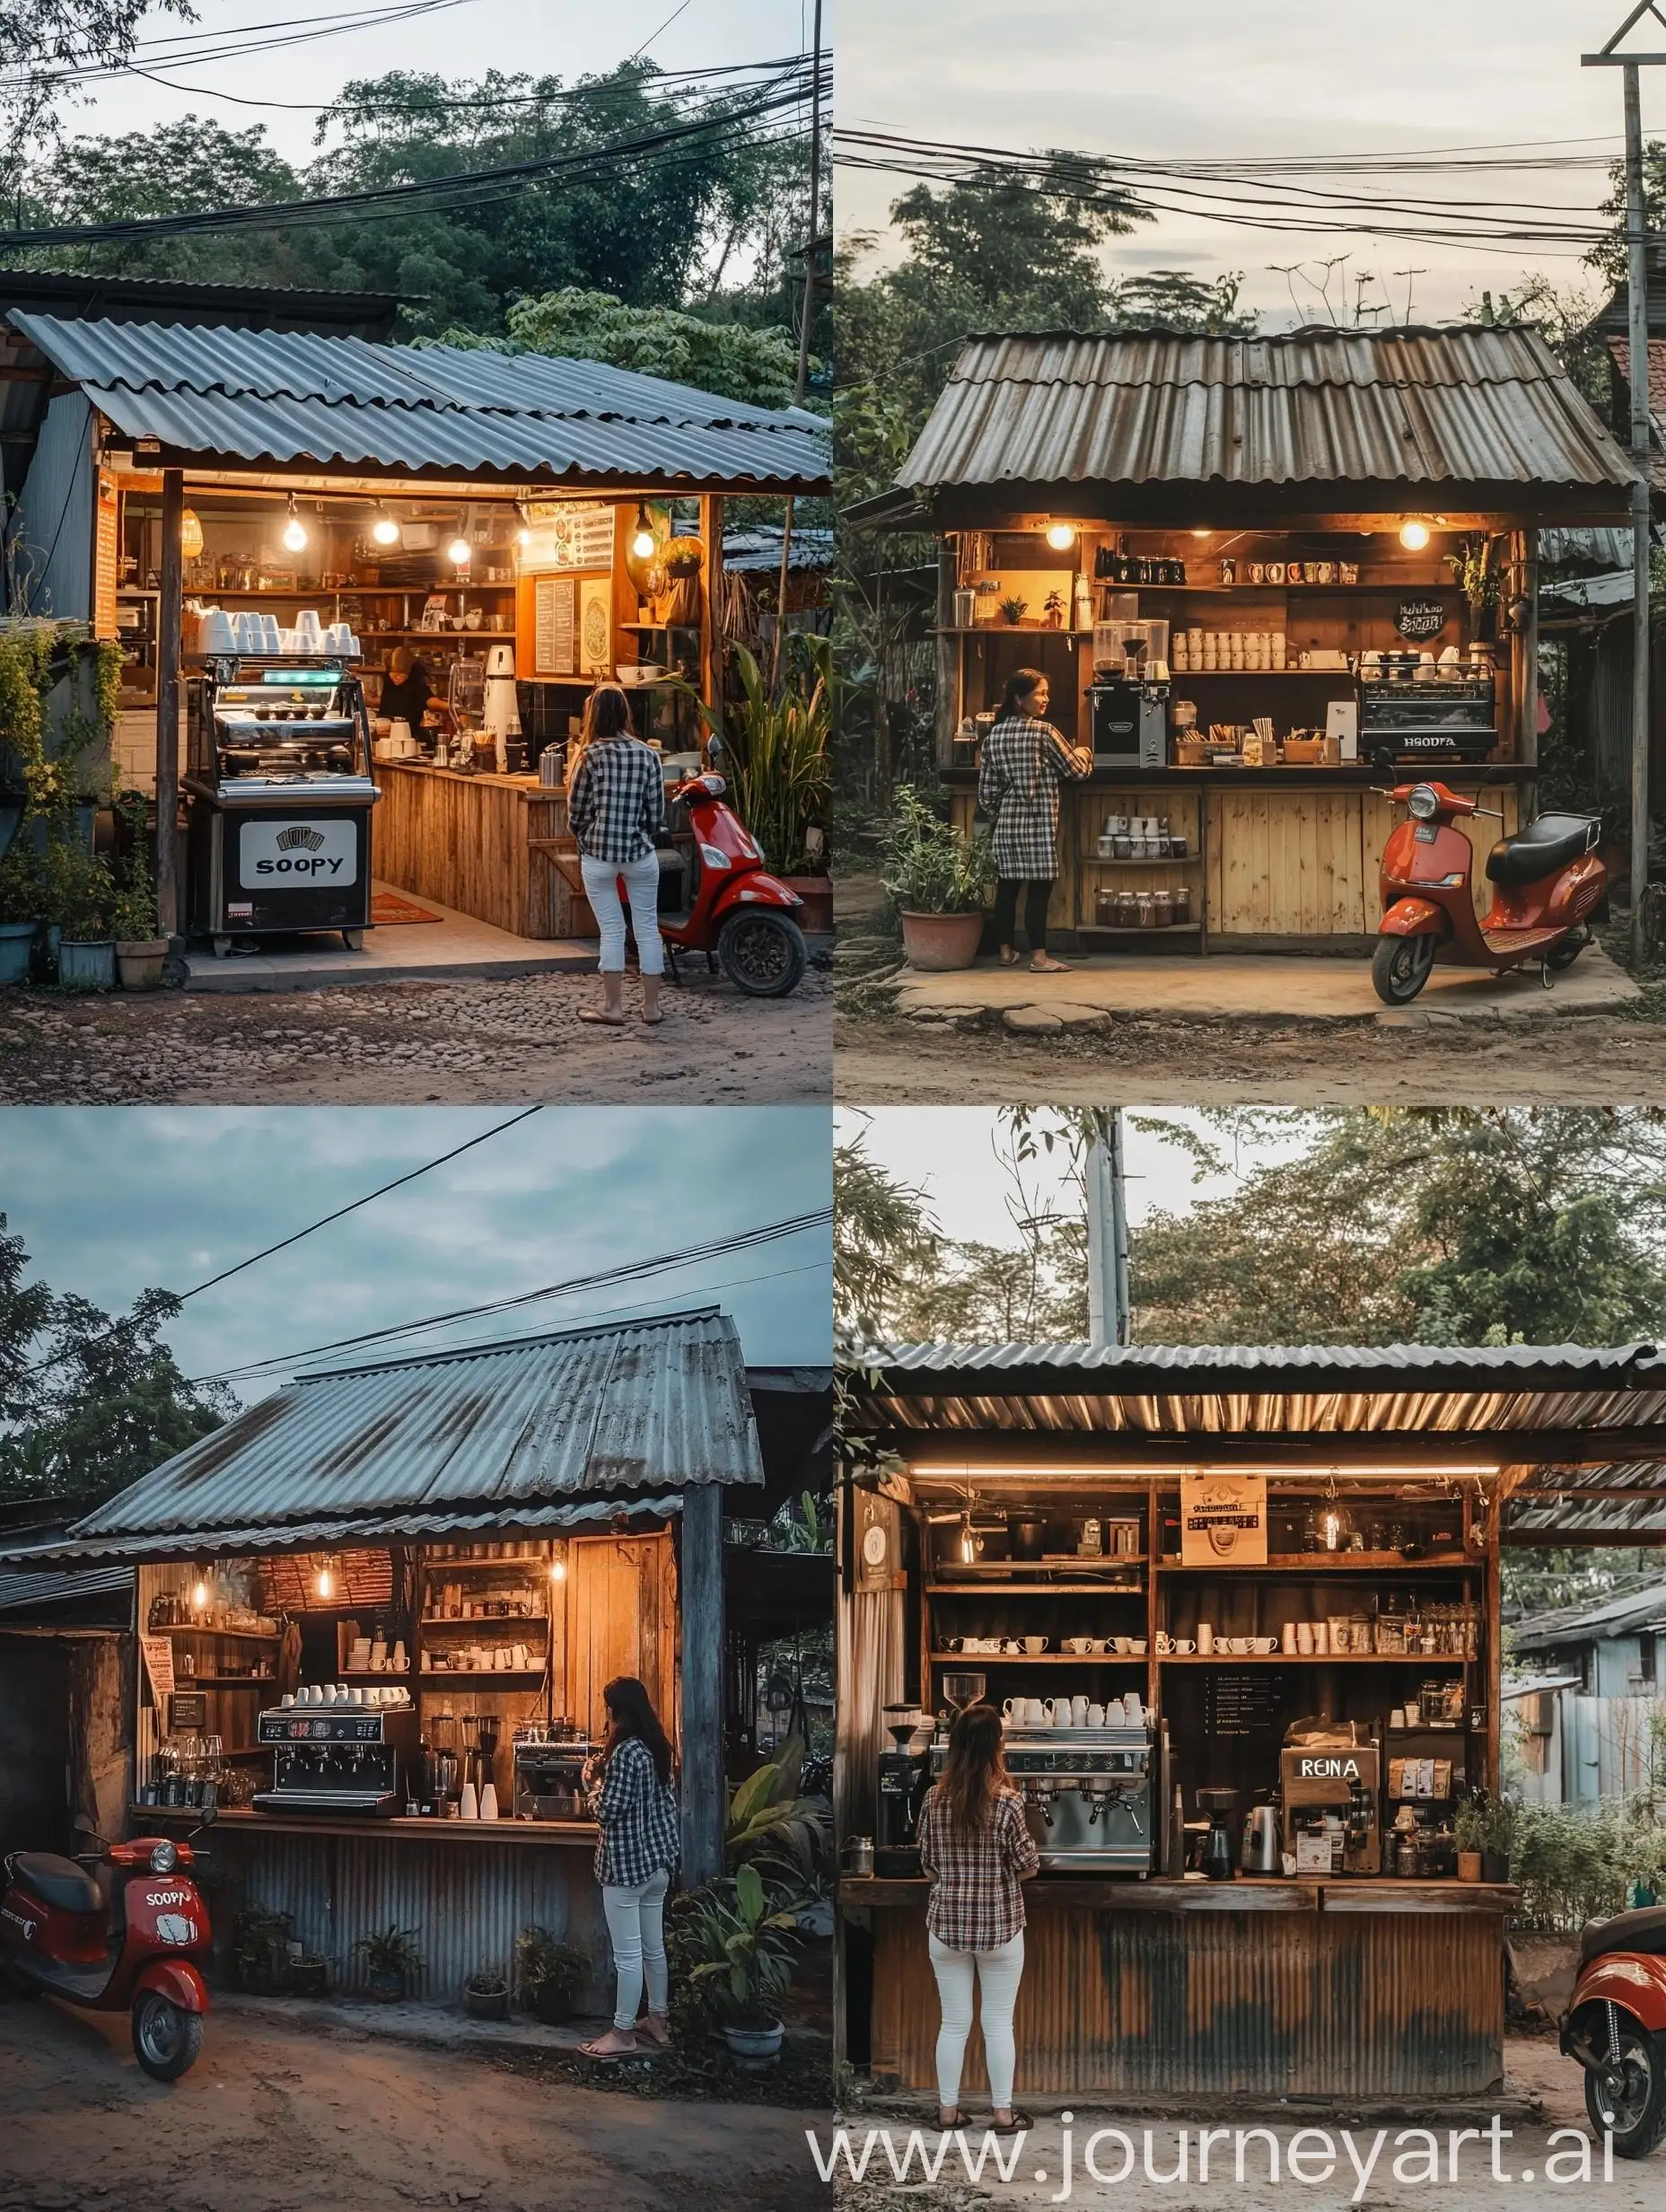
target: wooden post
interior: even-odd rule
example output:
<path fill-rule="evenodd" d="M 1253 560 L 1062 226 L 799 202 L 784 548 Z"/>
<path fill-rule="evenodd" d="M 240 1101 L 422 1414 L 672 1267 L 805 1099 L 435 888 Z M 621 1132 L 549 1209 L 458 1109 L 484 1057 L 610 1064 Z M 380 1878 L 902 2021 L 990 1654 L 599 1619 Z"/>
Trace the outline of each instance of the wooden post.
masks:
<path fill-rule="evenodd" d="M 685 1489 L 682 1506 L 680 1662 L 682 1878 L 685 1887 L 697 1887 L 722 1873 L 725 1804 L 723 1698 L 723 1489 L 719 1484 L 703 1483 Z"/>
<path fill-rule="evenodd" d="M 704 497 L 701 504 L 701 530 L 706 550 L 706 622 L 703 638 L 702 689 L 708 706 L 716 713 L 721 706 L 723 678 L 725 658 L 725 639 L 721 625 L 721 610 L 724 593 L 723 540 L 725 504 L 721 495 Z"/>
<path fill-rule="evenodd" d="M 162 474 L 158 635 L 156 752 L 156 811 L 157 830 L 156 890 L 160 931 L 165 937 L 178 934 L 182 917 L 177 869 L 179 784 L 179 733 L 183 587 L 181 533 L 184 502 L 182 470 L 169 468 Z"/>
<path fill-rule="evenodd" d="M 954 594 L 958 580 L 958 557 L 952 543 L 945 540 L 940 543 L 938 562 L 935 729 L 937 764 L 941 770 L 953 765 L 954 734 L 960 715 L 959 679 L 960 659 L 963 640 L 957 635 L 950 635 L 954 611 Z"/>
<path fill-rule="evenodd" d="M 1521 532 L 1520 588 L 1528 608 L 1521 628 L 1522 684 L 1519 705 L 1517 758 L 1524 767 L 1537 766 L 1539 752 L 1538 710 L 1539 692 L 1539 532 L 1531 526 Z"/>

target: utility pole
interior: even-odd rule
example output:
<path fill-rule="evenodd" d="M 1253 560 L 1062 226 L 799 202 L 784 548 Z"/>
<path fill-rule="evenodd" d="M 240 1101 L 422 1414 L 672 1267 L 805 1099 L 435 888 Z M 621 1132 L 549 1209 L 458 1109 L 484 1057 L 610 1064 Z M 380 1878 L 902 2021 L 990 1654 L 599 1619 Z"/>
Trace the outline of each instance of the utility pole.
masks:
<path fill-rule="evenodd" d="M 1085 1166 L 1089 1266 L 1090 1342 L 1095 1346 L 1127 1346 L 1131 1335 L 1124 1124 L 1121 1108 L 1108 1110 L 1100 1130 L 1088 1146 Z"/>
<path fill-rule="evenodd" d="M 1630 446 L 1638 478 L 1632 489 L 1634 610 L 1630 863 L 1631 942 L 1634 961 L 1641 962 L 1644 950 L 1644 915 L 1650 841 L 1650 710 L 1652 624 L 1650 581 L 1651 523 L 1647 220 L 1639 75 L 1642 67 L 1666 66 L 1666 52 L 1620 53 L 1620 43 L 1645 16 L 1666 29 L 1666 18 L 1657 0 L 1641 0 L 1599 53 L 1582 56 L 1582 66 L 1618 67 L 1623 71 L 1627 215 Z M 1529 680 L 1537 682 L 1537 671 L 1529 670 Z"/>
<path fill-rule="evenodd" d="M 814 312 L 817 239 L 820 210 L 823 0 L 815 0 L 812 37 L 811 128 L 809 219 L 804 263 L 798 354 L 794 404 L 802 407 L 807 392 L 811 329 Z M 771 676 L 772 687 L 779 680 L 786 625 L 794 502 L 790 495 L 785 505 L 776 619 Z"/>

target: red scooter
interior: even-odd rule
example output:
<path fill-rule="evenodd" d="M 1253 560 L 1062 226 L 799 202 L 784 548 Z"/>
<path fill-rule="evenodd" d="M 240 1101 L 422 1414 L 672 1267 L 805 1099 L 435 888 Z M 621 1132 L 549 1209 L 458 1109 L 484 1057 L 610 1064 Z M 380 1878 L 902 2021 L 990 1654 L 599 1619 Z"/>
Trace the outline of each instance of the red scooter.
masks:
<path fill-rule="evenodd" d="M 1486 918 L 1477 920 L 1472 892 L 1473 850 L 1469 838 L 1454 826 L 1460 818 L 1492 813 L 1437 781 L 1401 785 L 1385 794 L 1407 807 L 1408 819 L 1395 829 L 1385 848 L 1381 867 L 1381 917 L 1372 973 L 1376 993 L 1389 1005 L 1407 1005 L 1423 989 L 1438 952 L 1453 963 L 1503 971 L 1534 961 L 1541 965 L 1548 988 L 1551 973 L 1567 968 L 1591 939 L 1591 918 L 1607 893 L 1608 874 L 1597 848 L 1601 826 L 1595 817 L 1547 812 L 1495 845 L 1486 864 L 1494 895 Z"/>
<path fill-rule="evenodd" d="M 92 1838 L 99 1847 L 71 1858 L 49 1853 L 13 1852 L 4 1862 L 4 1889 L 0 1897 L 0 1971 L 22 1994 L 50 1994 L 88 2012 L 131 2012 L 132 2046 L 140 2067 L 156 2080 L 173 2081 L 187 2073 L 199 2054 L 209 1999 L 199 1964 L 211 1942 L 209 1915 L 188 1870 L 201 1858 L 190 1842 L 154 1837 L 107 1845 L 84 1818 L 75 1821 L 76 1831 Z M 206 1809 L 197 1834 L 215 1818 Z"/>
<path fill-rule="evenodd" d="M 725 801 L 726 782 L 720 771 L 722 746 L 715 736 L 706 745 L 706 769 L 673 790 L 672 803 L 686 809 L 687 829 L 674 821 L 669 847 L 662 852 L 662 894 L 659 924 L 675 981 L 678 952 L 703 952 L 743 993 L 761 997 L 784 996 L 797 988 L 807 964 L 807 947 L 794 912 L 803 901 L 764 866 L 763 853 Z"/>
<path fill-rule="evenodd" d="M 1584 2067 L 1586 2107 L 1594 2129 L 1612 2136 L 1615 2153 L 1633 2159 L 1648 2155 L 1666 2138 L 1666 1907 L 1632 1910 L 1587 1927 L 1582 1936 L 1576 1983 L 1560 2030 L 1560 2049 Z"/>

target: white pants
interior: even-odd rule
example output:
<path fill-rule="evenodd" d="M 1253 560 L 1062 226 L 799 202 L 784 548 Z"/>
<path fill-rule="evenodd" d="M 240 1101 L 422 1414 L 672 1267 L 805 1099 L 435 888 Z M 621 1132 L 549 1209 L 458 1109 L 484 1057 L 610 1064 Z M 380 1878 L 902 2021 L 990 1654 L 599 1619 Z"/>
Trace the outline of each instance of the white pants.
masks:
<path fill-rule="evenodd" d="M 928 1936 L 929 1954 L 938 1986 L 942 2020 L 935 2050 L 940 2107 L 949 2111 L 959 2105 L 965 2049 L 972 2024 L 975 1974 L 980 1990 L 980 2014 L 992 2106 L 998 2111 L 1011 2107 L 1015 2066 L 1013 2014 L 1024 1962 L 1024 1936 L 1022 1929 L 1005 1944 L 986 1951 L 958 1950 L 943 1944 L 934 1934 Z"/>
<path fill-rule="evenodd" d="M 626 885 L 643 976 L 660 976 L 663 970 L 663 949 L 657 921 L 660 869 L 658 852 L 652 851 L 642 859 L 622 866 L 581 855 L 581 873 L 585 894 L 596 917 L 601 932 L 600 972 L 619 974 L 625 968 L 626 924 L 617 883 L 621 876 Z"/>
<path fill-rule="evenodd" d="M 644 1883 L 633 1887 L 602 1886 L 601 1896 L 618 1977 L 614 2028 L 628 2032 L 636 2027 L 645 1979 L 649 2013 L 663 2017 L 668 2006 L 668 1968 L 663 1935 L 663 1913 L 670 1874 L 662 1868 Z"/>

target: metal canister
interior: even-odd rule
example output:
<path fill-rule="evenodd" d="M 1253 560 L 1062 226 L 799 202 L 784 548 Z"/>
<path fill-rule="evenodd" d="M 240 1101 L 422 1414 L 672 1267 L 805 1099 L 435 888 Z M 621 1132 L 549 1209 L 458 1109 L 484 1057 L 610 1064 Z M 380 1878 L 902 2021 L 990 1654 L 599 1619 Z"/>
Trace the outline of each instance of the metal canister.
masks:
<path fill-rule="evenodd" d="M 872 1839 L 867 1836 L 859 1836 L 849 1839 L 846 1845 L 847 1872 L 855 1876 L 864 1877 L 872 1876 L 874 1863 L 874 1848 Z"/>

